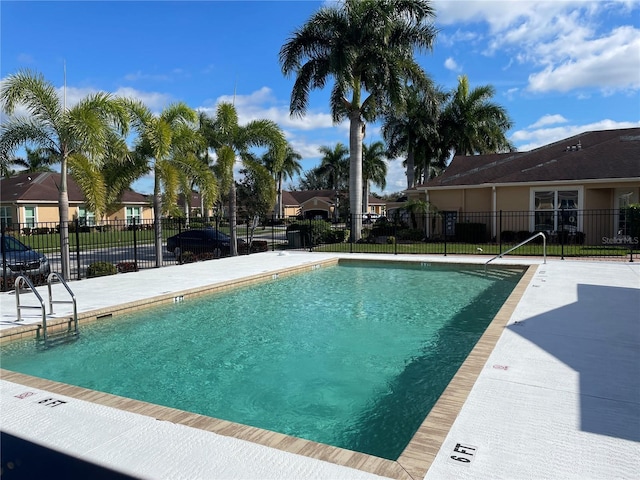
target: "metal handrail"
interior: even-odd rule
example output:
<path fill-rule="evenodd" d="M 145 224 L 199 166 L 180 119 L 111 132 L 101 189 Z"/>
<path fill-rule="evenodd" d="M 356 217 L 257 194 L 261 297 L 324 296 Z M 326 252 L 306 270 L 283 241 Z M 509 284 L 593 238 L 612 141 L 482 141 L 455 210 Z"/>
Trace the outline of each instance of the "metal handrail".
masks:
<path fill-rule="evenodd" d="M 546 264 L 546 235 L 542 232 L 538 232 L 532 236 L 517 245 L 498 255 L 492 258 L 485 263 L 484 266 L 485 274 L 487 269 L 487 265 L 494 260 L 498 258 L 502 258 L 505 255 L 529 242 L 539 236 L 542 236 L 543 240 L 543 263 Z"/>
<path fill-rule="evenodd" d="M 74 331 L 77 332 L 78 330 L 77 307 L 76 297 L 66 282 L 60 274 L 56 272 L 52 272 L 48 275 L 47 282 L 48 286 L 49 302 L 49 314 L 53 314 L 53 304 L 73 304 Z M 60 282 L 65 288 L 71 297 L 71 300 L 62 300 L 54 301 L 52 293 L 52 281 L 57 278 Z"/>
<path fill-rule="evenodd" d="M 42 313 L 43 333 L 45 342 L 47 338 L 46 325 L 46 311 L 43 299 L 29 279 L 26 276 L 18 275 L 14 283 L 16 300 L 17 317 L 18 317 L 16 321 L 22 321 L 21 312 L 22 309 L 40 309 Z M 23 280 L 40 302 L 40 306 L 28 305 L 20 305 L 20 288 Z"/>

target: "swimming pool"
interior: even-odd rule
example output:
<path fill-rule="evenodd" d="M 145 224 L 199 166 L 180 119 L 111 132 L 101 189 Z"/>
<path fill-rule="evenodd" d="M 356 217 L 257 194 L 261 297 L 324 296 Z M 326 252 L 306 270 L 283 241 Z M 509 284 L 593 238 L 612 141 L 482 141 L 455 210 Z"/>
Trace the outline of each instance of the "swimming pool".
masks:
<path fill-rule="evenodd" d="M 322 269 L 226 294 L 179 303 L 83 328 L 80 341 L 34 355 L 33 343 L 3 348 L 3 368 L 255 426 L 388 458 L 396 458 L 517 282 L 522 272 L 503 271 L 502 279 L 482 276 L 482 268 L 423 264 L 389 266 L 350 263 Z M 208 309 L 213 305 L 222 310 L 214 314 Z"/>

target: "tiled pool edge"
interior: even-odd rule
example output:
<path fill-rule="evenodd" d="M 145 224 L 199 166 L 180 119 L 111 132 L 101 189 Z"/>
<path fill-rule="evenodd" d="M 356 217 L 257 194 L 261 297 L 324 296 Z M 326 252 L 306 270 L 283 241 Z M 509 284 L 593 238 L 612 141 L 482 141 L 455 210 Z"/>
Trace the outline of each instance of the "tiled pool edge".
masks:
<path fill-rule="evenodd" d="M 422 479 L 431 465 L 453 423 L 515 308 L 536 271 L 537 266 L 509 265 L 526 269 L 522 277 L 470 354 L 456 374 L 397 461 L 389 460 L 260 429 L 170 408 L 29 376 L 0 369 L 2 379 L 82 400 L 204 430 L 324 461 L 395 479 Z M 338 258 L 315 262 L 313 266 L 306 265 L 267 272 L 229 281 L 154 297 L 121 305 L 116 308 L 96 310 L 82 315 L 88 319 L 96 320 L 106 315 L 117 314 L 147 307 L 150 303 L 172 302 L 176 296 L 198 296 L 267 280 L 276 275 L 292 274 L 315 268 L 315 264 L 323 266 L 339 263 Z M 60 319 L 58 323 L 65 324 L 69 319 Z"/>
<path fill-rule="evenodd" d="M 459 369 L 423 422 L 397 461 L 410 476 L 415 479 L 421 479 L 425 476 L 468 396 L 472 388 L 520 300 L 539 267 L 530 264 L 520 280 Z"/>

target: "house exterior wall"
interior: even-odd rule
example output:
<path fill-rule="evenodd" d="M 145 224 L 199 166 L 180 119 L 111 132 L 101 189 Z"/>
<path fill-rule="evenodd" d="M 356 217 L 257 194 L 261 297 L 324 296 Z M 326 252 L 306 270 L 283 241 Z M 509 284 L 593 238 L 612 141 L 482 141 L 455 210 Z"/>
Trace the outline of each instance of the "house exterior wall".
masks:
<path fill-rule="evenodd" d="M 496 211 L 527 211 L 531 209 L 529 197 L 530 187 L 528 186 L 505 186 L 503 187 L 497 187 L 496 190 L 497 195 L 496 202 Z"/>

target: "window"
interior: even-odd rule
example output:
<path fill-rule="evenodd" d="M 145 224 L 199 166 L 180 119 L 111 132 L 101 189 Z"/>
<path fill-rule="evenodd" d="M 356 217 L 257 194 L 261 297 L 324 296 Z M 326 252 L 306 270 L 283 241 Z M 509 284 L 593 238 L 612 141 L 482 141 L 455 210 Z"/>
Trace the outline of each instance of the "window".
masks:
<path fill-rule="evenodd" d="M 78 207 L 78 221 L 81 226 L 95 226 L 95 213 L 88 210 L 83 206 Z"/>
<path fill-rule="evenodd" d="M 126 207 L 126 221 L 127 225 L 132 225 L 134 221 L 134 219 L 136 224 L 140 224 L 141 220 L 141 207 Z"/>
<path fill-rule="evenodd" d="M 0 206 L 0 227 L 3 228 L 11 226 L 13 222 L 12 223 L 11 207 L 6 206 L 2 206 L 1 208 Z"/>
<path fill-rule="evenodd" d="M 31 228 L 35 227 L 36 219 L 36 207 L 32 206 L 25 206 L 24 209 L 24 221 L 25 227 L 27 227 Z"/>
<path fill-rule="evenodd" d="M 618 193 L 617 199 L 618 207 L 617 231 L 617 235 L 620 236 L 629 235 L 629 225 L 627 208 L 631 203 L 631 198 L 634 192 L 627 192 L 625 193 Z"/>
<path fill-rule="evenodd" d="M 581 201 L 582 193 L 580 189 L 571 190 L 569 189 L 543 189 L 537 190 L 533 189 L 532 194 L 534 217 L 534 221 L 533 230 L 547 232 L 558 231 L 562 230 L 575 233 L 579 230 L 579 218 L 578 211 Z"/>

